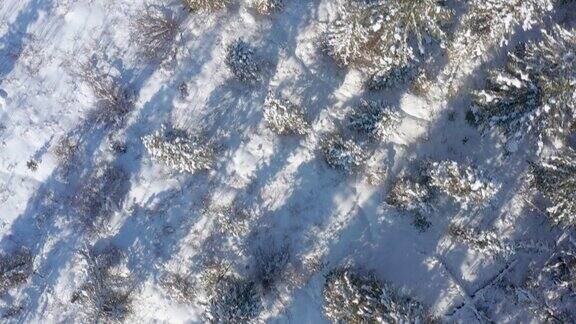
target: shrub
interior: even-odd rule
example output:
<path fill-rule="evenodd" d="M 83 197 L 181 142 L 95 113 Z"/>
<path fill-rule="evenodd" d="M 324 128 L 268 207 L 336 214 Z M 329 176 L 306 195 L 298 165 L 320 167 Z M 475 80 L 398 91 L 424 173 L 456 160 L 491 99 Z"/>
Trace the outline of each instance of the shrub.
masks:
<path fill-rule="evenodd" d="M 72 302 L 78 302 L 87 307 L 86 311 L 94 318 L 96 322 L 121 321 L 125 319 L 132 311 L 132 293 L 134 289 L 134 282 L 132 276 L 123 263 L 123 256 L 120 250 L 112 245 L 100 250 L 93 248 L 88 251 L 81 252 L 86 262 L 87 277 L 85 282 L 80 288 L 72 297 Z"/>
<path fill-rule="evenodd" d="M 362 100 L 359 106 L 349 117 L 349 127 L 354 130 L 366 135 L 374 139 L 381 139 L 390 135 L 392 129 L 398 126 L 400 122 L 400 114 L 392 108 L 382 102 Z"/>
<path fill-rule="evenodd" d="M 261 62 L 256 56 L 252 47 L 242 39 L 239 39 L 228 46 L 226 58 L 226 63 L 235 77 L 235 78 L 244 83 L 252 84 L 258 82 L 261 77 Z"/>
<path fill-rule="evenodd" d="M 160 130 L 143 138 L 144 145 L 155 161 L 159 162 L 176 171 L 193 173 L 200 170 L 207 170 L 211 168 L 213 164 L 215 151 L 211 143 L 196 135 L 190 135 L 183 131 L 175 130 L 167 131 L 164 125 Z"/>
<path fill-rule="evenodd" d="M 351 140 L 344 140 L 339 134 L 333 134 L 323 140 L 321 144 L 322 149 L 326 162 L 332 167 L 350 173 L 360 168 L 364 163 L 366 157 L 362 149 L 355 143 Z"/>
<path fill-rule="evenodd" d="M 74 160 L 79 149 L 80 143 L 75 137 L 71 136 L 62 136 L 59 140 L 53 150 L 54 153 L 58 160 L 62 165 L 64 167 L 68 167 L 72 162 Z"/>
<path fill-rule="evenodd" d="M 324 311 L 327 318 L 333 323 L 349 323 L 353 324 L 368 323 L 419 323 L 426 322 L 430 317 L 420 303 L 409 297 L 401 294 L 389 284 L 380 282 L 372 276 L 362 275 L 349 269 L 337 269 L 330 272 L 326 277 L 326 282 L 324 286 Z"/>
<path fill-rule="evenodd" d="M 106 74 L 100 74 L 90 70 L 86 70 L 83 75 L 85 82 L 89 85 L 95 97 L 97 108 L 91 114 L 97 123 L 101 123 L 105 125 L 114 125 L 121 124 L 125 118 L 134 108 L 134 101 L 133 94 L 128 88 L 124 86 L 119 78 Z"/>
<path fill-rule="evenodd" d="M 264 107 L 264 118 L 269 127 L 276 133 L 282 135 L 294 134 L 303 135 L 307 133 L 310 126 L 305 119 L 304 115 L 300 108 L 288 100 L 283 100 L 269 97 L 266 101 Z"/>
<path fill-rule="evenodd" d="M 216 11 L 224 9 L 231 4 L 231 0 L 182 0 L 185 5 L 192 11 Z"/>
<path fill-rule="evenodd" d="M 252 5 L 256 11 L 257 12 L 262 15 L 270 15 L 281 11 L 284 7 L 284 0 L 252 0 Z"/>
<path fill-rule="evenodd" d="M 163 7 L 155 6 L 147 6 L 141 14 L 134 20 L 132 38 L 138 47 L 141 55 L 147 60 L 154 61 L 162 61 L 171 55 L 174 56 L 176 51 L 175 43 L 179 32 L 180 25 L 179 21 L 172 12 Z"/>
<path fill-rule="evenodd" d="M 0 296 L 3 295 L 11 289 L 27 281 L 33 271 L 33 264 L 34 258 L 30 251 L 27 249 L 22 248 L 12 253 L 0 255 Z"/>
<path fill-rule="evenodd" d="M 120 167 L 109 164 L 104 164 L 104 166 L 97 168 L 89 175 L 75 195 L 75 207 L 84 225 L 91 229 L 100 229 L 105 226 L 110 216 L 117 208 L 122 206 L 128 189 L 128 184 L 129 178 L 125 171 Z"/>

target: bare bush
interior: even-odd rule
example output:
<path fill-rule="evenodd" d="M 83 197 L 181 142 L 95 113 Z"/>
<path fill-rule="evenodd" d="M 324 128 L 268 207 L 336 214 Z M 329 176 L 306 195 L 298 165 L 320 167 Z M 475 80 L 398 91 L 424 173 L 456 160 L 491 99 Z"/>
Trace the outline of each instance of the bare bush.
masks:
<path fill-rule="evenodd" d="M 78 139 L 72 136 L 62 136 L 59 140 L 53 150 L 54 153 L 58 160 L 62 165 L 63 167 L 67 167 L 72 163 L 75 158 L 80 146 Z"/>
<path fill-rule="evenodd" d="M 264 106 L 264 118 L 269 127 L 276 133 L 282 135 L 294 134 L 303 135 L 309 131 L 310 126 L 306 120 L 301 108 L 297 106 L 288 100 L 279 99 L 268 97 Z"/>
<path fill-rule="evenodd" d="M 124 257 L 121 251 L 115 246 L 109 246 L 101 250 L 93 248 L 87 251 L 80 252 L 87 264 L 86 268 L 87 274 L 86 280 L 77 292 L 72 296 L 72 302 L 78 302 L 87 307 L 86 311 L 92 316 L 96 322 L 123 321 L 132 311 L 132 295 L 134 288 L 134 282 L 132 276 L 124 263 Z"/>
<path fill-rule="evenodd" d="M 231 0 L 182 0 L 185 6 L 187 6 L 190 10 L 194 12 L 199 11 L 206 11 L 211 12 L 220 10 L 224 9 L 231 4 Z"/>
<path fill-rule="evenodd" d="M 128 176 L 123 169 L 114 165 L 107 164 L 94 170 L 93 174 L 89 175 L 75 196 L 75 206 L 80 218 L 85 226 L 90 229 L 96 229 L 105 226 L 111 214 L 115 210 L 120 208 L 124 201 L 125 195 L 127 191 Z"/>
<path fill-rule="evenodd" d="M 262 307 L 260 297 L 254 282 L 232 275 L 222 277 L 216 282 L 209 292 L 208 306 L 205 315 L 207 320 L 212 323 L 247 323 L 255 320 L 259 314 Z"/>
<path fill-rule="evenodd" d="M 97 108 L 91 114 L 94 119 L 97 123 L 101 123 L 105 125 L 115 125 L 120 124 L 124 121 L 126 116 L 134 109 L 134 101 L 133 94 L 123 83 L 120 79 L 111 75 L 98 73 L 94 71 L 89 67 L 85 67 L 82 77 L 91 89 L 95 97 Z"/>
<path fill-rule="evenodd" d="M 256 55 L 254 50 L 250 44 L 241 39 L 238 39 L 227 47 L 226 63 L 234 75 L 239 81 L 250 84 L 258 82 L 261 77 L 261 64 L 260 60 Z"/>
<path fill-rule="evenodd" d="M 279 247 L 273 246 L 262 247 L 258 249 L 255 255 L 256 271 L 256 277 L 265 292 L 273 289 L 277 282 L 281 280 L 284 273 L 290 260 L 290 248 L 286 245 Z"/>
<path fill-rule="evenodd" d="M 179 19 L 171 11 L 164 7 L 156 6 L 147 6 L 135 19 L 133 25 L 132 39 L 138 47 L 141 55 L 147 60 L 154 61 L 162 61 L 171 56 L 175 56 L 177 49 L 175 45 L 179 33 L 180 23 Z"/>
<path fill-rule="evenodd" d="M 27 249 L 22 248 L 12 253 L 0 255 L 0 296 L 4 294 L 13 288 L 27 281 L 31 275 L 33 270 L 33 262 L 34 258 L 30 251 Z"/>
<path fill-rule="evenodd" d="M 215 158 L 214 156 L 215 152 L 212 144 L 202 136 L 189 134 L 181 130 L 168 130 L 163 126 L 160 130 L 143 138 L 143 142 L 153 159 L 164 164 L 174 170 L 181 172 L 186 172 L 193 173 L 199 170 L 207 170 L 211 168 Z"/>

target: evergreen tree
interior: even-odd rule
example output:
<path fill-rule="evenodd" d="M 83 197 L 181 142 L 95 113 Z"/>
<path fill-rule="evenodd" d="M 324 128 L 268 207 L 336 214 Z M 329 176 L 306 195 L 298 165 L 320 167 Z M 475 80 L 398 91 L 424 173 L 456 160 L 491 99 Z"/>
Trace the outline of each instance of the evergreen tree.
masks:
<path fill-rule="evenodd" d="M 181 172 L 188 172 L 193 173 L 199 170 L 206 170 L 211 168 L 214 160 L 214 150 L 211 144 L 203 140 L 197 136 L 191 136 L 181 131 L 166 131 L 164 126 L 160 130 L 143 138 L 144 145 L 151 155 L 153 159 L 164 164 L 172 169 Z"/>
<path fill-rule="evenodd" d="M 454 161 L 444 161 L 440 162 L 434 162 L 430 164 L 427 173 L 429 177 L 429 182 L 431 186 L 436 188 L 454 199 L 466 208 L 470 204 L 482 204 L 494 196 L 497 190 L 497 186 L 484 176 L 482 172 L 467 165 L 461 165 Z"/>
<path fill-rule="evenodd" d="M 545 197 L 553 204 L 547 208 L 547 213 L 553 223 L 565 228 L 572 227 L 576 227 L 576 153 L 572 148 L 567 148 L 560 154 L 544 160 L 542 163 L 533 165 L 534 185 L 541 193 Z"/>
<path fill-rule="evenodd" d="M 569 129 L 573 120 L 576 116 L 576 81 L 576 32 L 566 30 L 556 25 L 551 33 L 544 33 L 544 39 L 540 42 L 527 44 L 524 48 L 509 56 L 509 61 L 504 70 L 492 72 L 485 90 L 475 92 L 473 110 L 477 121 L 484 130 L 497 128 L 503 132 L 507 139 L 509 150 L 515 150 L 518 141 L 528 134 L 532 134 L 538 138 L 541 146 L 543 138 L 553 139 L 565 136 Z"/>
<path fill-rule="evenodd" d="M 272 97 L 268 97 L 264 106 L 264 118 L 269 127 L 276 133 L 282 135 L 294 134 L 303 135 L 307 133 L 310 127 L 305 118 L 304 114 L 300 108 L 288 100 L 277 99 Z"/>
<path fill-rule="evenodd" d="M 343 66 L 354 65 L 367 68 L 373 73 L 377 72 L 384 75 L 396 68 L 402 68 L 408 65 L 416 59 L 416 54 L 425 54 L 425 43 L 432 38 L 442 42 L 446 37 L 443 26 L 451 20 L 452 12 L 435 0 L 378 0 L 376 1 L 346 1 L 340 6 L 338 17 L 327 30 L 325 43 L 328 54 Z"/>
<path fill-rule="evenodd" d="M 366 159 L 366 156 L 361 148 L 351 140 L 344 140 L 339 134 L 333 134 L 323 140 L 321 144 L 326 162 L 332 167 L 343 170 L 350 173 L 361 167 Z"/>
<path fill-rule="evenodd" d="M 374 139 L 381 139 L 389 135 L 394 128 L 400 123 L 400 113 L 382 102 L 362 100 L 358 108 L 354 110 L 349 119 L 349 127 Z"/>
<path fill-rule="evenodd" d="M 422 305 L 412 298 L 401 294 L 389 284 L 380 282 L 372 276 L 365 276 L 348 269 L 337 269 L 330 272 L 326 277 L 326 282 L 324 288 L 324 311 L 327 318 L 333 323 L 349 323 L 353 324 L 370 323 L 420 323 L 425 322 L 431 318 Z"/>

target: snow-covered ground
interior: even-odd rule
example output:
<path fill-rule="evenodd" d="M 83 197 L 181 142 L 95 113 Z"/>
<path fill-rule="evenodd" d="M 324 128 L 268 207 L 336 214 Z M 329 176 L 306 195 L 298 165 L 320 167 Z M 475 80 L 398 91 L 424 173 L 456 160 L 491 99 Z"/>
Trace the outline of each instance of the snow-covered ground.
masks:
<path fill-rule="evenodd" d="M 177 53 L 160 63 L 144 62 L 133 39 L 134 23 L 148 0 L 0 0 L 0 250 L 6 254 L 25 247 L 34 257 L 32 276 L 0 296 L 0 314 L 15 313 L 3 320 L 26 323 L 78 322 L 90 321 L 90 311 L 72 298 L 90 274 L 81 252 L 99 245 L 116 245 L 125 257 L 125 272 L 132 276 L 133 294 L 128 322 L 188 323 L 205 321 L 202 302 L 185 302 L 171 296 L 161 284 L 167 271 L 198 275 L 206 258 L 227 260 L 241 276 L 252 277 L 258 251 L 265 247 L 288 246 L 293 281 L 280 284 L 275 293 L 262 293 L 263 309 L 258 318 L 266 322 L 295 323 L 324 323 L 322 291 L 326 273 L 335 267 L 348 266 L 368 271 L 413 295 L 444 322 L 524 322 L 537 321 L 501 282 L 520 283 L 531 263 L 545 260 L 547 249 L 522 250 L 510 258 L 489 256 L 448 238 L 447 230 L 455 220 L 470 227 L 494 230 L 501 239 L 553 246 L 560 234 L 525 195 L 528 162 L 534 155 L 529 142 L 510 154 L 497 137 L 483 136 L 465 120 L 472 89 L 481 89 L 488 69 L 504 65 L 506 51 L 521 41 L 540 38 L 538 31 L 554 20 L 573 27 L 576 9 L 572 2 L 525 32 L 519 25 L 505 36 L 509 44 L 486 46 L 483 60 L 472 56 L 428 68 L 436 73 L 426 94 L 401 87 L 369 93 L 363 89 L 364 73 L 358 70 L 341 68 L 323 52 L 321 40 L 327 25 L 337 13 L 335 0 L 287 0 L 283 11 L 269 16 L 258 15 L 247 2 L 235 1 L 229 8 L 213 13 L 189 14 L 178 0 L 166 4 L 182 22 L 177 40 Z M 466 162 L 484 169 L 500 188 L 486 206 L 466 208 L 448 199 L 440 200 L 430 216 L 431 227 L 423 233 L 412 225 L 413 219 L 385 202 L 395 180 L 419 161 L 445 159 Z M 343 124 L 347 115 L 363 98 L 385 100 L 400 111 L 401 123 L 385 140 L 369 144 L 369 166 L 386 172 L 381 182 L 368 181 L 366 174 L 349 174 L 330 167 L 322 156 L 322 139 Z M 205 134 L 215 145 L 215 161 L 210 171 L 177 173 L 151 158 L 141 139 L 165 125 Z M 90 67 L 116 77 L 135 99 L 133 108 L 121 123 L 105 127 L 92 119 L 98 100 L 84 76 Z M 269 93 L 280 95 L 301 106 L 310 125 L 308 134 L 279 136 L 265 125 L 262 108 Z M 235 80 L 226 64 L 226 47 L 240 37 L 253 46 L 261 60 L 262 80 L 250 86 Z M 250 210 L 244 234 L 222 236 L 210 211 L 234 205 Z M 106 215 L 93 226 L 87 226 L 86 211 L 80 206 L 84 192 L 92 190 L 108 196 Z M 121 183 L 98 191 L 99 170 L 120 170 Z M 63 138 L 73 140 L 77 148 L 67 162 L 56 152 Z M 466 37 L 457 22 L 450 30 L 455 40 Z M 114 147 L 119 143 L 125 145 L 125 152 Z M 199 289 L 198 300 L 206 297 Z M 454 95 L 448 87 L 460 89 Z"/>

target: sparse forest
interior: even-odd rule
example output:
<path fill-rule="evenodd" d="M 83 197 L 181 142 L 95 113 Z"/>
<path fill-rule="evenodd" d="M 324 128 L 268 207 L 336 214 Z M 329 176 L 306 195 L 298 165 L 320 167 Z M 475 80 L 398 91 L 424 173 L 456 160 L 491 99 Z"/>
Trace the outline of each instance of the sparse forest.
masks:
<path fill-rule="evenodd" d="M 4 0 L 0 2 L 0 323 L 562 323 L 576 323 L 576 0 L 98 0 Z"/>

